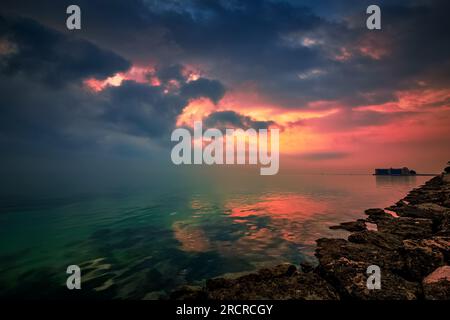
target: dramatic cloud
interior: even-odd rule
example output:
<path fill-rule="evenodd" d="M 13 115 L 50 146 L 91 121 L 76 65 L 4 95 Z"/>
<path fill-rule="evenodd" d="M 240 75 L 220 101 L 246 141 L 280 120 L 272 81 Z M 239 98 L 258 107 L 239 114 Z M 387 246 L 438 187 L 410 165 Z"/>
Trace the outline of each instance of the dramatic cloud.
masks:
<path fill-rule="evenodd" d="M 260 129 L 266 129 L 275 122 L 271 121 L 256 121 L 250 117 L 239 114 L 233 111 L 220 111 L 209 114 L 204 120 L 204 126 L 211 128 L 218 128 L 222 129 L 231 128 L 239 128 L 246 129 L 253 128 L 257 130 Z"/>
<path fill-rule="evenodd" d="M 115 126 L 117 130 L 124 131 L 131 134 L 156 138 L 166 138 L 166 142 L 169 142 L 170 133 L 175 127 L 177 117 L 188 103 L 190 99 L 201 97 L 210 98 L 214 103 L 223 96 L 224 90 L 220 82 L 208 79 L 200 78 L 200 79 L 183 84 L 179 93 L 167 93 L 162 86 L 152 86 L 129 80 L 122 82 L 120 86 L 111 86 L 102 91 L 99 95 L 99 100 L 104 102 L 104 112 L 101 118 L 107 122 Z"/>
<path fill-rule="evenodd" d="M 68 31 L 64 22 L 66 8 L 72 1 L 50 1 L 4 0 L 0 22 L 0 84 L 3 92 L 8 92 L 0 107 L 0 148 L 10 150 L 20 141 L 41 150 L 47 145 L 85 149 L 87 144 L 112 146 L 121 143 L 122 150 L 141 149 L 150 144 L 162 144 L 176 124 L 189 126 L 193 119 L 202 119 L 210 126 L 233 126 L 262 128 L 275 124 L 284 128 L 281 138 L 281 153 L 302 154 L 304 162 L 325 159 L 366 162 L 362 159 L 370 154 L 372 160 L 383 157 L 383 138 L 399 148 L 390 150 L 400 159 L 402 151 L 413 156 L 412 146 L 420 145 L 431 154 L 441 154 L 449 143 L 448 127 L 443 124 L 449 109 L 450 29 L 450 2 L 443 0 L 379 0 L 382 11 L 382 30 L 370 31 L 365 27 L 366 9 L 371 1 L 310 1 L 302 0 L 224 1 L 195 0 L 177 1 L 121 0 L 77 1 L 82 10 L 82 30 Z M 417 134 L 420 124 L 429 128 L 423 136 Z"/>
<path fill-rule="evenodd" d="M 365 10 L 370 1 L 323 1 L 312 4 L 306 1 L 207 1 L 203 0 L 177 1 L 148 1 L 130 0 L 125 6 L 123 1 L 80 1 L 79 5 L 87 12 L 85 26 L 80 34 L 116 51 L 132 61 L 143 63 L 150 60 L 170 66 L 174 64 L 196 64 L 209 73 L 211 77 L 218 78 L 229 87 L 234 87 L 253 80 L 269 99 L 283 105 L 295 108 L 318 99 L 341 100 L 352 106 L 376 101 L 382 103 L 391 98 L 388 91 L 414 87 L 420 81 L 440 86 L 448 84 L 442 66 L 449 66 L 449 45 L 447 40 L 450 27 L 446 14 L 450 9 L 449 1 L 381 1 L 383 16 L 383 29 L 380 33 L 365 29 Z M 20 5 L 20 1 L 14 1 L 10 7 L 12 12 L 36 16 L 48 24 L 57 28 L 64 29 L 59 12 L 66 2 L 56 5 L 44 1 L 40 6 L 46 10 L 39 10 L 33 5 Z"/>
<path fill-rule="evenodd" d="M 151 137 L 160 137 L 173 128 L 176 117 L 185 105 L 186 101 L 180 97 L 175 95 L 168 95 L 164 94 L 161 88 L 137 83 L 133 81 L 125 81 L 119 86 L 106 88 L 100 95 L 106 99 L 104 112 L 102 118 L 116 127 L 117 130 L 124 131 L 134 135 L 143 135 Z"/>
<path fill-rule="evenodd" d="M 0 16 L 0 37 L 1 41 L 9 43 L 13 50 L 0 55 L 0 72 L 6 75 L 24 75 L 29 76 L 38 81 L 42 81 L 55 86 L 76 82 L 88 77 L 105 78 L 118 72 L 127 70 L 131 65 L 128 61 L 110 51 L 104 50 L 85 40 L 69 37 L 49 29 L 29 19 L 9 19 Z"/>
<path fill-rule="evenodd" d="M 0 85 L 4 94 L 0 108 L 0 148 L 6 153 L 15 150 L 39 152 L 45 154 L 50 149 L 81 149 L 91 146 L 109 146 L 115 139 L 117 144 L 130 143 L 134 136 L 159 144 L 168 145 L 171 130 L 175 127 L 177 117 L 190 100 L 201 97 L 208 98 L 216 102 L 223 96 L 225 89 L 219 81 L 200 77 L 193 80 L 184 75 L 181 65 L 160 68 L 153 72 L 153 76 L 157 78 L 161 85 L 152 85 L 149 79 L 127 79 L 127 75 L 134 76 L 135 70 L 128 70 L 131 64 L 125 59 L 110 51 L 102 49 L 90 42 L 49 29 L 30 19 L 14 18 L 0 18 Z M 98 86 L 96 92 L 91 92 L 89 86 L 92 82 L 105 83 Z M 171 80 L 176 80 L 176 86 L 171 86 Z"/>
<path fill-rule="evenodd" d="M 157 70 L 156 76 L 161 82 L 166 83 L 170 81 L 171 80 L 181 81 L 185 81 L 186 79 L 185 75 L 183 75 L 183 68 L 180 64 L 176 64 L 174 65 L 166 66 L 161 68 Z"/>
<path fill-rule="evenodd" d="M 198 80 L 186 83 L 181 89 L 181 95 L 191 98 L 207 97 L 210 98 L 213 102 L 217 103 L 223 96 L 225 92 L 225 88 L 223 86 L 219 81 L 200 78 Z"/>

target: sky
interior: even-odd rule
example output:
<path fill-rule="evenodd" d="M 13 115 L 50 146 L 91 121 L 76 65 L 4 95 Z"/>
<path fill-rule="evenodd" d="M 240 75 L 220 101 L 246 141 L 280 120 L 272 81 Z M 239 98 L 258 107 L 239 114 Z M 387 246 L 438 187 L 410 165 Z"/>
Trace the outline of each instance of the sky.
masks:
<path fill-rule="evenodd" d="M 408 166 L 420 172 L 440 172 L 450 157 L 450 18 L 450 1 L 371 1 L 217 0 L 151 0 L 41 1 L 3 0 L 0 9 L 0 173 L 15 182 L 62 175 L 79 177 L 101 172 L 107 175 L 160 171 L 164 167 L 170 167 L 171 132 L 177 127 L 191 127 L 194 120 L 202 120 L 211 127 L 221 126 L 271 128 L 280 128 L 280 172 L 292 170 L 309 173 L 331 172 L 371 173 L 374 167 Z M 382 30 L 366 29 L 366 6 L 377 3 L 381 7 Z M 67 30 L 66 25 L 66 7 L 76 3 L 81 9 L 82 30 Z"/>

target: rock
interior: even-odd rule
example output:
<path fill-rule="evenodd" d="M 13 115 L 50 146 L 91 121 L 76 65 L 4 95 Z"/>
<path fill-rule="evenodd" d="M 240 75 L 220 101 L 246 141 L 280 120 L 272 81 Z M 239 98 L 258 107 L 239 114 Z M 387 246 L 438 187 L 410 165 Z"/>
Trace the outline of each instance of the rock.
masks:
<path fill-rule="evenodd" d="M 258 300 L 265 299 L 285 300 L 289 299 L 304 300 L 334 300 L 339 299 L 337 292 L 328 283 L 313 272 L 307 273 L 296 271 L 290 275 L 290 272 L 281 275 L 275 270 L 273 271 L 278 275 L 273 278 L 268 276 L 270 272 L 267 270 L 263 276 L 260 272 L 243 276 L 236 279 L 223 279 L 225 278 L 215 279 L 207 282 L 205 290 L 207 294 L 208 299 L 221 300 Z"/>
<path fill-rule="evenodd" d="M 404 217 L 394 218 L 388 220 L 384 219 L 376 222 L 379 232 L 381 232 L 399 236 L 403 239 L 416 239 L 430 237 L 433 233 L 433 222 L 429 219 L 423 219 Z"/>
<path fill-rule="evenodd" d="M 357 232 L 352 234 L 348 237 L 349 242 L 364 244 L 371 244 L 384 249 L 391 250 L 398 250 L 403 244 L 402 240 L 400 237 L 387 233 L 380 232 L 374 231 L 365 231 L 361 232 Z"/>
<path fill-rule="evenodd" d="M 444 215 L 440 223 L 437 227 L 437 231 L 436 234 L 442 236 L 450 236 L 450 213 L 444 213 Z"/>
<path fill-rule="evenodd" d="M 450 175 L 440 175 L 431 179 L 423 186 L 413 190 L 404 198 L 388 208 L 397 214 L 390 214 L 383 209 L 375 208 L 366 210 L 367 218 L 330 227 L 332 229 L 344 229 L 352 232 L 347 239 L 329 239 L 325 238 L 317 240 L 316 256 L 319 262 L 317 268 L 309 264 L 301 264 L 301 271 L 291 264 L 284 264 L 242 276 L 236 279 L 218 278 L 208 280 L 203 288 L 183 288 L 174 293 L 174 298 L 191 299 L 315 299 L 390 299 L 450 299 Z M 367 268 L 371 265 L 378 265 L 381 270 L 381 290 L 368 290 L 367 285 Z M 377 224 L 376 230 L 371 230 L 367 223 Z"/>
<path fill-rule="evenodd" d="M 377 208 L 371 208 L 373 209 L 369 209 L 365 210 L 365 214 L 369 216 L 368 220 L 371 221 L 377 221 L 381 219 L 391 219 L 393 218 L 390 214 L 386 213 L 383 209 Z"/>
<path fill-rule="evenodd" d="M 406 205 L 398 206 L 393 209 L 399 216 L 405 217 L 418 218 L 422 218 L 429 219 L 433 221 L 434 226 L 439 226 L 442 222 L 445 216 L 450 215 L 450 209 L 433 203 L 421 203 L 423 204 L 411 205 Z"/>
<path fill-rule="evenodd" d="M 234 279 L 220 278 L 208 279 L 204 288 L 185 286 L 173 292 L 170 296 L 171 299 L 194 300 L 210 299 L 217 300 L 254 300 L 269 299 L 284 300 L 288 299 L 305 300 L 334 300 L 339 299 L 337 292 L 324 280 L 320 276 L 313 272 L 305 273 L 297 270 L 295 266 L 291 264 L 282 264 L 274 267 L 262 269 L 255 273 L 251 273 Z"/>
<path fill-rule="evenodd" d="M 216 300 L 254 299 L 269 299 L 330 300 L 334 300 L 339 298 L 335 290 L 315 273 L 306 273 L 298 271 L 294 265 L 288 264 L 283 264 L 270 268 L 262 269 L 255 273 L 251 273 L 234 279 L 218 278 L 208 280 L 200 295 L 198 289 L 193 290 L 176 291 L 176 297 L 187 298 L 192 297 L 201 298 L 205 297 Z"/>
<path fill-rule="evenodd" d="M 404 268 L 404 262 L 395 250 L 386 250 L 380 247 L 370 244 L 353 243 L 342 239 L 327 239 L 323 238 L 316 241 L 318 245 L 316 251 L 316 255 L 319 260 L 319 264 L 318 269 L 327 273 L 334 273 L 334 269 L 333 264 L 336 264 L 339 260 L 339 264 L 344 261 L 351 261 L 351 265 L 358 264 L 362 267 L 366 268 L 370 265 L 377 265 L 382 268 L 401 272 Z"/>
<path fill-rule="evenodd" d="M 412 190 L 405 198 L 410 204 L 414 205 L 424 203 L 432 203 L 446 207 L 445 203 L 448 199 L 448 187 L 447 189 L 448 182 L 445 181 L 445 176 L 440 175 L 433 178 L 426 182 L 425 185 L 419 188 Z"/>
<path fill-rule="evenodd" d="M 393 253 L 371 245 L 364 245 L 351 243 L 341 239 L 318 239 L 318 249 L 316 252 L 320 262 L 318 269 L 319 274 L 336 288 L 340 294 L 342 298 L 359 299 L 367 300 L 370 299 L 386 299 L 390 300 L 395 299 L 418 299 L 420 295 L 420 288 L 419 283 L 410 282 L 395 274 L 391 270 L 400 268 L 396 257 Z M 382 290 L 369 290 L 367 287 L 367 268 L 371 265 L 378 265 L 381 269 L 381 282 Z"/>
<path fill-rule="evenodd" d="M 448 208 L 450 205 L 450 184 L 447 177 L 449 175 L 439 175 L 429 180 L 425 185 L 410 192 L 405 198 L 410 204 L 415 205 L 425 203 L 433 203 Z"/>
<path fill-rule="evenodd" d="M 403 240 L 403 248 L 399 251 L 405 262 L 405 275 L 411 279 L 420 280 L 438 267 L 443 266 L 448 260 L 450 244 L 450 239 L 442 237 L 435 237 L 430 239 L 412 240 Z"/>
<path fill-rule="evenodd" d="M 343 257 L 351 261 L 364 262 L 367 266 L 375 264 L 383 268 L 394 270 L 403 270 L 404 264 L 396 251 L 384 249 L 371 244 L 366 244 L 354 243 L 341 239 L 319 239 L 317 242 L 316 256 L 319 260 L 319 265 L 327 265 L 334 260 L 337 260 Z"/>
<path fill-rule="evenodd" d="M 359 219 L 360 220 L 350 222 L 346 222 L 342 223 L 339 225 L 335 226 L 331 226 L 330 229 L 341 229 L 346 230 L 352 232 L 354 232 L 366 230 L 366 227 L 365 220 Z"/>
<path fill-rule="evenodd" d="M 301 270 L 301 271 L 305 272 L 305 273 L 313 271 L 315 268 L 316 267 L 312 264 L 307 262 L 303 262 L 300 264 Z"/>
<path fill-rule="evenodd" d="M 369 290 L 367 287 L 367 267 L 371 264 L 366 262 L 350 260 L 344 257 L 330 261 L 328 264 L 319 266 L 322 277 L 332 284 L 337 289 L 343 299 L 348 298 L 362 300 L 409 300 L 418 299 L 420 295 L 420 287 L 418 283 L 410 282 L 385 269 L 381 269 L 381 290 Z"/>
<path fill-rule="evenodd" d="M 174 291 L 170 294 L 170 299 L 173 300 L 203 300 L 207 298 L 206 292 L 204 291 L 202 287 L 196 286 L 184 286 Z"/>
<path fill-rule="evenodd" d="M 450 300 L 450 266 L 446 265 L 438 268 L 435 270 L 424 279 L 422 283 L 425 299 L 430 300 Z"/>
<path fill-rule="evenodd" d="M 264 268 L 258 271 L 258 276 L 262 279 L 268 279 L 280 277 L 288 277 L 295 273 L 297 270 L 296 266 L 293 265 L 288 263 L 284 263 L 271 268 Z"/>

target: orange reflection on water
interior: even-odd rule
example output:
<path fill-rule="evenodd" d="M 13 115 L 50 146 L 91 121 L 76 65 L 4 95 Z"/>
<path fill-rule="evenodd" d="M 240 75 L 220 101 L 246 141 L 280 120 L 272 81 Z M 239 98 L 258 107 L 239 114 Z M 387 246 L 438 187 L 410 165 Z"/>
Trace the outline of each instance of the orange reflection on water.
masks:
<path fill-rule="evenodd" d="M 328 206 L 324 203 L 312 199 L 307 196 L 291 193 L 269 194 L 257 197 L 242 196 L 226 201 L 222 211 L 232 219 L 233 223 L 245 226 L 244 230 L 239 231 L 239 237 L 234 240 L 228 240 L 210 239 L 201 226 L 194 223 L 190 220 L 174 222 L 173 227 L 175 237 L 180 243 L 180 249 L 189 252 L 204 252 L 213 250 L 224 256 L 252 256 L 256 263 L 269 257 L 278 263 L 284 262 L 282 254 L 292 250 L 290 244 L 307 245 L 314 245 L 318 235 L 310 232 L 311 224 L 320 223 L 320 216 L 327 212 Z M 192 199 L 190 205 L 195 211 L 193 218 L 198 217 L 200 212 L 211 213 L 212 204 L 202 199 Z M 267 220 L 259 221 L 254 217 L 267 217 Z"/>
<path fill-rule="evenodd" d="M 276 195 L 270 195 L 259 198 L 253 203 L 242 203 L 242 200 L 240 201 L 229 202 L 225 207 L 230 210 L 230 217 L 240 218 L 255 215 L 259 216 L 266 215 L 276 219 L 293 219 L 306 218 L 318 213 L 325 211 L 327 207 L 325 204 L 301 195 L 295 194 L 280 194 Z M 248 201 L 247 199 L 243 199 L 244 201 Z"/>
<path fill-rule="evenodd" d="M 266 242 L 267 244 L 272 242 L 274 238 L 279 238 L 291 242 L 301 244 L 314 244 L 315 240 L 305 229 L 305 222 L 327 211 L 328 206 L 324 203 L 311 199 L 306 196 L 297 194 L 272 194 L 258 198 L 251 202 L 247 199 L 236 200 L 228 203 L 226 206 L 235 223 L 249 224 L 251 220 L 246 220 L 245 217 L 260 216 L 266 216 L 270 218 L 269 227 L 271 231 L 260 229 L 250 225 L 247 234 L 240 240 L 245 242 L 250 241 L 256 241 L 260 243 Z"/>
<path fill-rule="evenodd" d="M 204 252 L 210 250 L 210 244 L 209 240 L 204 233 L 202 229 L 186 222 L 178 221 L 173 224 L 173 229 L 175 238 L 180 242 L 181 248 L 183 251 L 192 252 Z"/>

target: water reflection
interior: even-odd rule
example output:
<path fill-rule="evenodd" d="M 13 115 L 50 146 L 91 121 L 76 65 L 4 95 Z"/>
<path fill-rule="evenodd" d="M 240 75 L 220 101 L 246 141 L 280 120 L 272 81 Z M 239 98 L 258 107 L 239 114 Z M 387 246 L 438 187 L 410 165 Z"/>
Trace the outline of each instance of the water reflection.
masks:
<path fill-rule="evenodd" d="M 383 188 L 390 187 L 397 185 L 404 187 L 415 187 L 417 184 L 417 177 L 415 176 L 375 176 L 376 182 L 377 187 L 379 187 Z"/>
<path fill-rule="evenodd" d="M 188 252 L 204 252 L 210 250 L 210 245 L 209 240 L 201 228 L 188 223 L 188 222 L 178 221 L 173 224 L 173 230 L 175 239 L 179 241 L 181 245 L 181 250 Z"/>
<path fill-rule="evenodd" d="M 0 248 L 0 296 L 15 294 L 19 296 L 38 290 L 57 297 L 65 279 L 63 270 L 70 264 L 83 264 L 87 278 L 82 294 L 92 294 L 98 297 L 153 298 L 182 284 L 190 284 L 227 273 L 250 271 L 260 267 L 288 261 L 296 264 L 313 257 L 316 239 L 323 237 L 346 237 L 346 232 L 330 230 L 329 226 L 363 217 L 363 211 L 369 207 L 384 207 L 392 204 L 430 177 L 348 176 L 281 175 L 270 179 L 245 180 L 240 175 L 231 183 L 223 185 L 222 181 L 166 191 L 156 194 L 154 190 L 136 195 L 67 199 L 67 203 L 58 200 L 45 202 L 45 206 L 38 203 L 24 201 L 23 207 L 7 204 L 2 207 L 0 242 L 9 244 Z"/>
<path fill-rule="evenodd" d="M 234 218 L 234 222 L 243 224 L 247 226 L 248 230 L 244 237 L 246 242 L 253 240 L 261 246 L 263 242 L 267 247 L 270 243 L 274 243 L 275 239 L 281 239 L 297 245 L 304 244 L 308 245 L 314 242 L 316 235 L 314 232 L 308 232 L 308 220 L 311 222 L 316 221 L 323 214 L 329 210 L 329 204 L 325 203 L 304 195 L 290 193 L 265 195 L 251 200 L 246 197 L 230 200 L 225 206 L 229 211 L 229 217 Z M 283 251 L 279 247 L 278 255 L 282 255 Z M 264 222 L 262 225 L 254 224 Z"/>
<path fill-rule="evenodd" d="M 225 207 L 231 210 L 230 216 L 238 218 L 247 217 L 253 215 L 264 216 L 268 216 L 272 218 L 283 219 L 292 219 L 305 218 L 316 214 L 322 212 L 327 208 L 327 204 L 303 195 L 285 193 L 287 194 L 272 194 L 259 197 L 249 201 L 248 197 L 243 197 L 238 199 L 234 199 L 225 205 Z"/>

